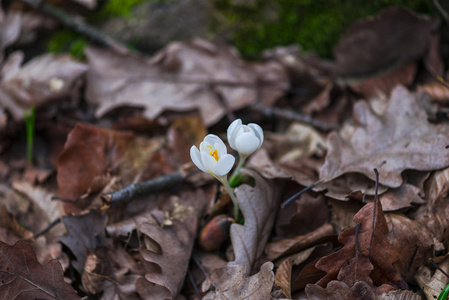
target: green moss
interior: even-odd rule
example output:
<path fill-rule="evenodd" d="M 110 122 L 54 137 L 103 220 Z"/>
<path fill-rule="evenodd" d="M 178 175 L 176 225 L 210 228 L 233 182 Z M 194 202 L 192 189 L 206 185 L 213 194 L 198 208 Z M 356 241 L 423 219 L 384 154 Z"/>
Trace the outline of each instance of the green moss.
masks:
<path fill-rule="evenodd" d="M 101 18 L 116 17 L 120 16 L 123 17 L 129 17 L 131 14 L 132 8 L 137 5 L 149 0 L 108 0 L 101 8 L 96 16 Z"/>
<path fill-rule="evenodd" d="M 84 49 L 87 44 L 87 40 L 80 35 L 72 31 L 68 30 L 59 30 L 48 39 L 47 45 L 48 51 L 54 53 L 61 53 L 66 52 L 70 53 L 73 58 L 80 60 L 85 60 Z"/>
<path fill-rule="evenodd" d="M 283 45 L 298 44 L 306 51 L 313 50 L 323 57 L 331 57 L 333 47 L 337 44 L 341 34 L 356 20 L 369 16 L 375 15 L 384 8 L 394 5 L 404 6 L 416 12 L 437 14 L 430 0 L 377 0 L 371 1 L 349 0 L 344 1 L 332 0 L 275 0 L 269 1 L 257 0 L 254 6 L 242 5 L 235 5 L 232 0 L 215 0 L 214 4 L 224 17 L 226 21 L 219 24 L 221 30 L 229 29 L 233 32 L 230 42 L 236 46 L 245 57 L 256 58 L 265 49 Z"/>

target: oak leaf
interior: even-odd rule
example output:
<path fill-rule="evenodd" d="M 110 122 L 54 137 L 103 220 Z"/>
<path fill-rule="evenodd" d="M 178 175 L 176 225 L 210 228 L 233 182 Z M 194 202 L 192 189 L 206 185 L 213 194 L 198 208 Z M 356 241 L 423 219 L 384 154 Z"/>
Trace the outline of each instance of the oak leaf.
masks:
<path fill-rule="evenodd" d="M 374 180 L 372 169 L 377 168 L 382 176 L 378 182 L 384 186 L 396 188 L 403 184 L 402 172 L 407 169 L 411 169 L 424 171 L 439 169 L 449 166 L 449 156 L 444 154 L 449 136 L 449 128 L 446 124 L 438 125 L 430 124 L 427 120 L 427 114 L 420 104 L 421 100 L 427 100 L 424 93 L 411 93 L 399 85 L 393 92 L 384 112 L 380 113 L 374 112 L 367 102 L 357 102 L 354 106 L 354 120 L 355 126 L 347 125 L 338 133 L 333 131 L 328 137 L 328 153 L 324 164 L 320 171 L 320 178 L 324 181 L 329 181 L 347 173 L 355 172 L 360 173 Z"/>
<path fill-rule="evenodd" d="M 150 60 L 136 55 L 121 56 L 111 52 L 92 48 L 88 48 L 86 52 L 89 61 L 90 69 L 88 73 L 87 99 L 90 103 L 99 105 L 96 112 L 96 116 L 101 116 L 114 109 L 122 106 L 144 108 L 143 115 L 149 119 L 154 119 L 167 109 L 171 110 L 184 111 L 198 109 L 206 125 L 210 125 L 216 122 L 226 113 L 220 99 L 224 100 L 231 109 L 238 109 L 255 103 L 260 92 L 262 102 L 271 102 L 278 97 L 286 90 L 288 81 L 286 73 L 280 65 L 273 66 L 274 62 L 264 68 L 256 68 L 242 61 L 234 49 L 230 47 L 220 47 L 201 40 L 194 40 L 187 42 L 177 42 L 169 45 Z M 266 68 L 270 69 L 271 78 L 266 77 Z M 264 89 L 258 90 L 258 84 L 264 84 Z"/>
<path fill-rule="evenodd" d="M 239 204 L 240 209 L 245 217 L 245 221 L 244 225 L 236 224 L 231 224 L 230 234 L 236 260 L 228 264 L 247 265 L 246 271 L 248 276 L 251 272 L 255 262 L 262 254 L 271 232 L 276 214 L 279 205 L 277 196 L 278 192 L 273 183 L 264 179 L 257 172 L 246 170 L 248 174 L 255 178 L 255 188 L 248 185 L 242 185 L 238 187 L 236 194 Z"/>
<path fill-rule="evenodd" d="M 169 213 L 171 217 L 170 221 L 171 225 L 162 227 L 150 222 L 145 222 L 139 226 L 139 231 L 143 234 L 145 241 L 145 248 L 141 250 L 144 265 L 147 271 L 144 277 L 140 277 L 136 282 L 136 290 L 143 299 L 175 299 L 182 287 L 189 264 L 191 253 L 198 228 L 199 218 L 202 214 L 208 202 L 208 199 L 202 190 L 197 189 L 195 192 L 186 191 L 181 194 L 178 202 L 173 202 L 173 207 Z M 157 209 L 153 210 L 155 216 L 161 215 L 161 211 Z M 156 222 L 164 223 L 159 220 Z"/>
<path fill-rule="evenodd" d="M 399 288 L 406 288 L 407 286 L 396 266 L 400 259 L 400 252 L 387 241 L 386 236 L 389 232 L 385 217 L 383 213 L 380 201 L 373 203 L 366 204 L 354 217 L 354 222 L 360 225 L 348 229 L 342 232 L 339 236 L 339 241 L 345 245 L 342 249 L 321 259 L 317 262 L 316 267 L 328 273 L 316 284 L 324 288 L 330 282 L 337 279 L 352 287 L 357 282 L 363 281 L 371 286 L 375 286 L 380 289 L 383 284 L 387 284 Z M 374 214 L 374 209 L 377 205 L 376 214 Z"/>
<path fill-rule="evenodd" d="M 406 9 L 399 7 L 391 7 L 384 10 L 376 16 L 367 18 L 354 23 L 347 31 L 334 50 L 334 54 L 336 58 L 336 66 L 334 72 L 340 76 L 350 76 L 371 74 L 383 68 L 391 68 L 392 65 L 401 65 L 419 58 L 424 57 L 429 47 L 431 34 L 438 28 L 439 22 L 437 18 L 416 14 Z"/>
<path fill-rule="evenodd" d="M 77 82 L 87 70 L 87 65 L 76 61 L 67 55 L 62 55 L 46 54 L 35 58 L 21 66 L 25 56 L 21 52 L 16 52 L 9 56 L 7 62 L 8 68 L 3 67 L 2 72 L 3 77 L 0 86 L 0 103 L 9 110 L 14 119 L 17 121 L 23 120 L 23 111 L 28 110 L 31 106 L 38 107 L 50 101 L 69 96 L 75 87 Z"/>
<path fill-rule="evenodd" d="M 82 298 L 77 296 L 75 291 L 69 284 L 64 281 L 63 271 L 60 263 L 55 259 L 49 261 L 46 265 L 42 265 L 37 261 L 36 256 L 29 242 L 21 240 L 11 246 L 0 241 L 0 295 L 5 299 L 25 300 L 32 299 L 78 300 Z"/>
<path fill-rule="evenodd" d="M 210 279 L 215 288 L 203 297 L 204 300 L 210 300 L 214 299 L 218 300 L 237 299 L 272 299 L 271 292 L 274 282 L 273 263 L 267 262 L 261 266 L 260 271 L 256 274 L 247 278 L 245 276 L 247 265 L 227 265 L 226 267 L 215 270 L 211 275 Z"/>

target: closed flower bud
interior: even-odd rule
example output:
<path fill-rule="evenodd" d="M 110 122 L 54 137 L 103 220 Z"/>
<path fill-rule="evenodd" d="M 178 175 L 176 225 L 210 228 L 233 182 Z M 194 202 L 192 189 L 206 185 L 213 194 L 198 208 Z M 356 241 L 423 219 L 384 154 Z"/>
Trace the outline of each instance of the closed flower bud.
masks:
<path fill-rule="evenodd" d="M 227 132 L 227 136 L 230 147 L 238 152 L 241 157 L 246 157 L 250 155 L 260 148 L 263 142 L 264 138 L 263 132 L 261 127 L 255 123 L 251 123 L 247 125 L 242 125 L 241 119 L 237 119 L 229 125 Z"/>

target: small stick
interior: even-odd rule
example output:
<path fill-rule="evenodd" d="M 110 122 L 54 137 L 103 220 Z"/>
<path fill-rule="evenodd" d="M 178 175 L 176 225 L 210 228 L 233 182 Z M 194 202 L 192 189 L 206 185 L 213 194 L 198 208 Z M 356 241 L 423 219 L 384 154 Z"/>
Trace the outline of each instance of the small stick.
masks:
<path fill-rule="evenodd" d="M 312 184 L 307 186 L 303 189 L 288 199 L 281 203 L 281 208 L 283 208 L 291 202 L 297 198 L 302 194 L 310 190 L 321 183 L 322 183 L 322 180 L 320 180 Z"/>
<path fill-rule="evenodd" d="M 45 234 L 55 226 L 59 223 L 61 222 L 61 218 L 58 218 L 53 221 L 45 228 L 40 232 L 34 235 L 35 240 L 36 239 Z"/>
<path fill-rule="evenodd" d="M 115 50 L 120 53 L 125 53 L 130 52 L 125 45 L 119 42 L 114 40 L 97 29 L 90 26 L 75 19 L 71 16 L 62 10 L 58 8 L 46 3 L 42 0 L 18 0 L 45 14 L 55 19 L 65 26 L 65 27 L 69 28 L 91 40 L 99 44 Z"/>
<path fill-rule="evenodd" d="M 372 232 L 371 238 L 370 240 L 369 253 L 368 258 L 371 259 L 371 252 L 372 244 L 374 239 L 375 225 L 377 209 L 378 201 L 379 201 L 378 196 L 379 175 L 378 171 L 375 167 L 374 170 L 374 171 L 376 175 L 375 192 L 375 198 L 373 215 Z"/>
<path fill-rule="evenodd" d="M 444 274 L 448 279 L 449 277 L 449 275 L 435 263 L 433 259 L 430 260 L 430 261 L 434 267 Z"/>
<path fill-rule="evenodd" d="M 190 271 L 191 270 L 187 270 L 188 275 L 191 282 L 194 288 L 196 293 L 200 300 L 202 299 L 201 293 L 200 292 L 198 288 Z"/>
<path fill-rule="evenodd" d="M 183 176 L 180 172 L 176 172 L 171 174 L 159 177 L 154 179 L 139 183 L 133 184 L 121 190 L 109 193 L 105 193 L 101 195 L 112 205 L 115 205 L 121 203 L 125 203 L 129 202 L 134 198 L 138 196 L 169 189 L 172 188 L 178 184 L 183 180 Z"/>
<path fill-rule="evenodd" d="M 295 121 L 297 121 L 308 124 L 320 130 L 329 131 L 338 129 L 338 126 L 337 126 L 313 119 L 311 116 L 297 113 L 290 110 L 277 108 L 273 107 L 267 107 L 260 104 L 254 104 L 251 108 L 256 111 L 260 112 L 268 117 L 274 116 L 280 118 Z"/>
<path fill-rule="evenodd" d="M 62 202 L 79 203 L 90 203 L 90 201 L 82 199 L 75 199 L 65 198 L 58 196 L 53 196 L 52 195 L 51 200 L 61 201 Z"/>
<path fill-rule="evenodd" d="M 194 262 L 202 272 L 205 276 L 207 278 L 209 278 L 209 276 L 207 272 L 204 268 L 204 267 L 195 254 L 196 253 L 192 253 L 192 257 L 191 257 Z"/>
<path fill-rule="evenodd" d="M 438 1 L 439 0 L 433 0 L 433 3 L 434 5 L 443 17 L 448 24 L 449 22 L 449 15 L 441 5 Z"/>

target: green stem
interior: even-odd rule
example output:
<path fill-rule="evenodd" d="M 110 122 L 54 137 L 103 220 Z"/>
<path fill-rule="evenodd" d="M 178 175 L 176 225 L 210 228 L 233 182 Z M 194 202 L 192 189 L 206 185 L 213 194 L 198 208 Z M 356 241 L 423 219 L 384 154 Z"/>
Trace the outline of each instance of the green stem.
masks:
<path fill-rule="evenodd" d="M 224 177 L 218 178 L 217 176 L 217 178 L 223 185 L 230 196 L 233 203 L 234 207 L 233 211 L 234 219 L 237 220 L 239 216 L 239 205 L 238 200 L 235 195 L 232 189 L 229 184 L 228 180 L 227 179 L 225 175 Z"/>
<path fill-rule="evenodd" d="M 240 154 L 240 157 L 239 162 L 237 166 L 234 170 L 230 178 L 229 182 L 230 182 L 233 187 L 234 185 L 238 175 L 240 174 L 241 170 L 241 169 L 246 161 L 247 156 L 241 156 Z"/>

